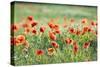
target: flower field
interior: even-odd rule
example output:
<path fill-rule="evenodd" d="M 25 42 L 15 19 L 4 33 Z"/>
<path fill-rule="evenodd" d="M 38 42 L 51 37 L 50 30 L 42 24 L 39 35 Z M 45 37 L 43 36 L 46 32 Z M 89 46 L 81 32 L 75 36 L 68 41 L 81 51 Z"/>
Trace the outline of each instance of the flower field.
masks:
<path fill-rule="evenodd" d="M 11 17 L 12 18 L 11 23 L 11 64 L 16 65 L 24 65 L 43 64 L 47 64 L 62 63 L 77 62 L 81 62 L 96 61 L 97 59 L 97 18 L 97 8 L 93 6 L 81 6 L 63 5 L 47 4 L 21 3 L 15 3 L 15 4 L 11 6 L 11 7 L 13 11 Z"/>

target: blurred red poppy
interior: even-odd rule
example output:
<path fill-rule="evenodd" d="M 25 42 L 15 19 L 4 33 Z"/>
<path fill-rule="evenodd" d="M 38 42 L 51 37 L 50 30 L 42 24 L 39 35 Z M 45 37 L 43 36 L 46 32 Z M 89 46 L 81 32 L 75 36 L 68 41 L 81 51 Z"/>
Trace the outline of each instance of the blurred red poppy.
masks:
<path fill-rule="evenodd" d="M 46 28 L 47 27 L 43 26 L 41 27 L 40 28 L 40 32 L 44 33 L 44 32 Z"/>
<path fill-rule="evenodd" d="M 40 50 L 36 50 L 36 55 L 40 56 L 44 54 L 44 51 L 39 49 Z"/>
<path fill-rule="evenodd" d="M 55 33 L 60 34 L 61 34 L 61 32 L 58 28 L 56 31 L 55 29 Z"/>
<path fill-rule="evenodd" d="M 59 25 L 57 24 L 55 24 L 53 28 L 53 29 L 58 30 L 59 29 Z"/>
<path fill-rule="evenodd" d="M 83 44 L 83 48 L 86 48 L 84 49 L 89 48 L 90 44 L 90 42 L 86 42 Z"/>
<path fill-rule="evenodd" d="M 80 35 L 81 33 L 81 31 L 80 30 L 76 30 L 76 35 Z"/>
<path fill-rule="evenodd" d="M 88 27 L 87 26 L 82 29 L 87 32 L 88 31 Z"/>
<path fill-rule="evenodd" d="M 93 26 L 97 26 L 97 23 L 93 21 L 91 21 L 91 25 Z"/>
<path fill-rule="evenodd" d="M 25 36 L 23 35 L 18 35 L 16 38 L 22 45 L 25 41 Z"/>
<path fill-rule="evenodd" d="M 83 34 L 85 34 L 87 32 L 91 32 L 92 30 L 90 27 L 86 26 L 84 28 L 83 26 L 82 33 Z"/>
<path fill-rule="evenodd" d="M 51 40 L 56 40 L 56 35 L 54 33 L 49 31 L 49 36 Z"/>
<path fill-rule="evenodd" d="M 36 29 L 32 28 L 32 32 L 33 36 L 35 34 L 37 34 L 37 33 Z"/>
<path fill-rule="evenodd" d="M 52 30 L 54 28 L 54 24 L 50 22 L 49 21 L 48 25 Z"/>
<path fill-rule="evenodd" d="M 34 21 L 32 21 L 31 24 L 32 27 L 36 26 L 38 23 Z"/>
<path fill-rule="evenodd" d="M 85 33 L 86 32 L 90 32 L 91 30 L 91 28 L 87 26 L 83 27 L 83 28 L 82 32 Z"/>
<path fill-rule="evenodd" d="M 30 21 L 34 20 L 33 19 L 33 16 L 29 16 L 26 18 Z"/>
<path fill-rule="evenodd" d="M 70 38 L 66 38 L 65 42 L 67 43 L 65 44 L 71 44 L 73 40 Z"/>
<path fill-rule="evenodd" d="M 54 41 L 52 41 L 51 44 L 53 47 L 58 48 L 60 46 Z"/>
<path fill-rule="evenodd" d="M 15 32 L 19 30 L 19 26 L 16 24 L 12 24 L 11 27 L 11 31 Z"/>
<path fill-rule="evenodd" d="M 76 33 L 75 32 L 74 28 L 69 28 L 69 32 L 72 34 Z"/>
<path fill-rule="evenodd" d="M 80 21 L 84 24 L 85 23 L 87 23 L 87 19 L 85 18 L 84 18 Z"/>
<path fill-rule="evenodd" d="M 20 45 L 20 41 L 15 38 L 16 37 L 11 37 L 11 45 L 19 46 Z"/>

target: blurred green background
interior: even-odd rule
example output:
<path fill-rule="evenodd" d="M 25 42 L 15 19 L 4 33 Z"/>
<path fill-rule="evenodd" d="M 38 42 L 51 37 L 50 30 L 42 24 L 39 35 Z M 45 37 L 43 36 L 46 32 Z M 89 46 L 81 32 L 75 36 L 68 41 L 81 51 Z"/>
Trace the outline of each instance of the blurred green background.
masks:
<path fill-rule="evenodd" d="M 27 17 L 28 16 L 34 16 L 34 19 L 39 20 L 41 20 L 40 23 L 45 23 L 45 20 L 47 23 L 49 19 L 52 18 L 60 17 L 61 21 L 60 19 L 60 23 L 63 23 L 61 22 L 64 16 L 67 16 L 68 20 L 70 18 L 75 18 L 76 20 L 79 19 L 77 20 L 84 18 L 93 19 L 91 20 L 96 20 L 95 17 L 97 17 L 97 7 L 95 6 L 85 6 L 71 5 L 69 5 L 65 4 L 67 5 L 58 4 L 60 5 L 56 4 L 49 4 L 35 3 L 26 3 L 20 2 L 22 3 L 18 2 L 15 2 L 14 7 L 14 20 L 15 22 L 19 22 L 23 20 L 22 19 Z"/>

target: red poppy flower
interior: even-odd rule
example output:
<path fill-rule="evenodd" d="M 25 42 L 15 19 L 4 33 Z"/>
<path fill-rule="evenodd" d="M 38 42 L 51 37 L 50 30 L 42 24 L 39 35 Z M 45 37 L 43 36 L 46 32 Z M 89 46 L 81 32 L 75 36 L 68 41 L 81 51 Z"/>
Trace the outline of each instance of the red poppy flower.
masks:
<path fill-rule="evenodd" d="M 84 49 L 89 48 L 90 44 L 90 42 L 86 42 L 83 44 L 83 48 L 86 48 Z"/>
<path fill-rule="evenodd" d="M 72 34 L 76 33 L 75 32 L 74 28 L 69 28 L 69 32 Z"/>
<path fill-rule="evenodd" d="M 67 43 L 65 44 L 71 44 L 73 40 L 70 38 L 66 38 L 65 42 Z"/>
<path fill-rule="evenodd" d="M 37 32 L 33 27 L 32 32 L 33 36 L 35 34 L 37 34 Z"/>
<path fill-rule="evenodd" d="M 15 41 L 14 45 L 17 46 L 21 45 L 22 43 L 17 39 L 15 39 Z"/>
<path fill-rule="evenodd" d="M 44 54 L 44 51 L 42 50 L 36 50 L 36 55 L 40 56 Z"/>
<path fill-rule="evenodd" d="M 47 27 L 43 26 L 41 27 L 40 28 L 40 32 L 44 33 L 44 32 L 46 28 Z"/>
<path fill-rule="evenodd" d="M 31 24 L 32 27 L 36 26 L 38 23 L 34 21 L 32 21 Z"/>
<path fill-rule="evenodd" d="M 58 48 L 60 46 L 54 41 L 52 41 L 51 44 L 53 47 Z"/>
<path fill-rule="evenodd" d="M 60 34 L 61 34 L 61 32 L 58 28 L 56 31 L 55 29 L 55 33 Z"/>
<path fill-rule="evenodd" d="M 84 31 L 88 31 L 88 27 L 84 27 L 83 29 Z"/>
<path fill-rule="evenodd" d="M 91 21 L 91 25 L 93 26 L 97 26 L 97 23 L 93 21 Z"/>
<path fill-rule="evenodd" d="M 22 45 L 25 41 L 25 36 L 23 35 L 18 35 L 16 38 Z"/>
<path fill-rule="evenodd" d="M 16 37 L 11 37 L 11 45 L 15 45 L 16 46 L 20 45 L 20 41 L 15 38 Z"/>
<path fill-rule="evenodd" d="M 53 28 L 53 29 L 58 30 L 59 29 L 59 25 L 57 24 L 55 24 Z"/>
<path fill-rule="evenodd" d="M 89 26 L 88 28 L 87 26 L 83 28 L 84 33 L 85 32 L 88 32 L 89 28 Z"/>
<path fill-rule="evenodd" d="M 81 22 L 83 23 L 87 23 L 87 19 L 85 18 L 83 18 Z"/>
<path fill-rule="evenodd" d="M 91 32 L 93 30 L 89 27 L 87 26 L 83 28 L 82 33 L 83 34 L 85 34 L 87 32 Z"/>
<path fill-rule="evenodd" d="M 56 40 L 56 36 L 53 32 L 49 32 L 49 36 L 51 40 Z"/>
<path fill-rule="evenodd" d="M 80 35 L 81 33 L 81 31 L 80 30 L 76 30 L 76 35 Z"/>
<path fill-rule="evenodd" d="M 50 22 L 49 21 L 48 25 L 52 30 L 54 28 L 54 24 Z"/>
<path fill-rule="evenodd" d="M 31 20 L 32 22 L 33 18 L 32 16 L 28 16 L 27 18 L 30 22 Z"/>
<path fill-rule="evenodd" d="M 87 27 L 89 26 L 84 26 L 86 27 L 83 27 L 81 34 L 83 35 L 87 32 L 91 32 L 91 28 Z"/>
<path fill-rule="evenodd" d="M 19 30 L 19 28 L 17 24 L 12 24 L 11 27 L 11 31 L 15 32 Z"/>
<path fill-rule="evenodd" d="M 91 32 L 92 29 L 90 28 L 88 28 L 88 32 Z"/>

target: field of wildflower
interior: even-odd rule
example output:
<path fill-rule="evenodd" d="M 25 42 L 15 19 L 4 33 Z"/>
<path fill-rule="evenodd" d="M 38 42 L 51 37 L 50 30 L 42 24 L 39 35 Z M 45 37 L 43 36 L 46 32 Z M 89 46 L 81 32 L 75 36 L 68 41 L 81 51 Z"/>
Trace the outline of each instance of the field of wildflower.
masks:
<path fill-rule="evenodd" d="M 97 7 L 93 6 L 81 6 L 67 5 L 49 4 L 30 3 L 22 3 L 16 2 L 11 4 L 11 11 L 12 9 L 11 16 L 11 64 L 14 65 L 25 65 L 44 64 L 49 64 L 62 63 L 77 62 L 81 62 L 96 61 L 97 59 L 97 18 Z"/>

